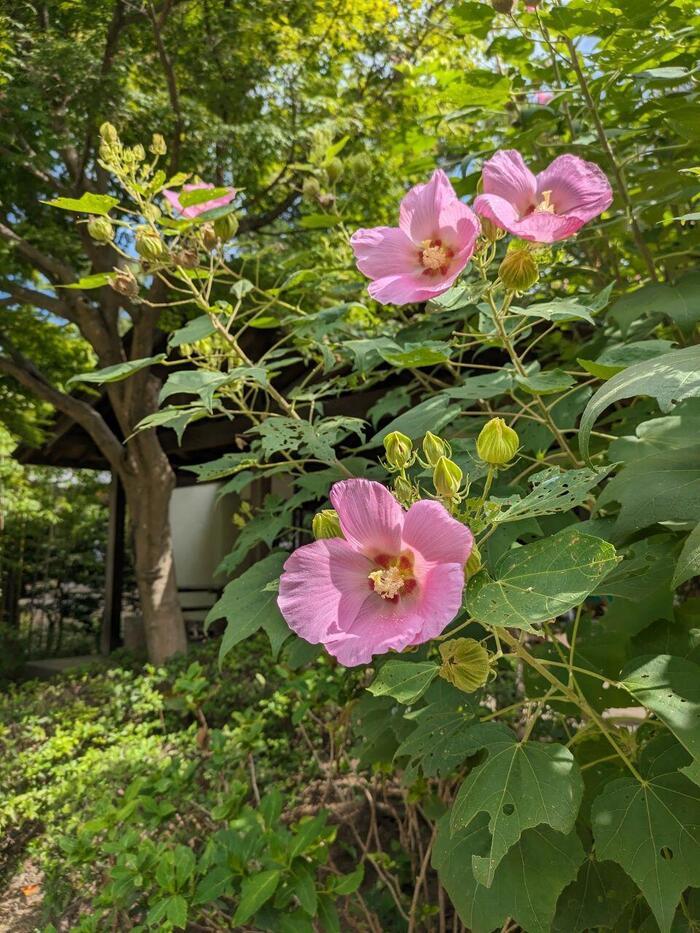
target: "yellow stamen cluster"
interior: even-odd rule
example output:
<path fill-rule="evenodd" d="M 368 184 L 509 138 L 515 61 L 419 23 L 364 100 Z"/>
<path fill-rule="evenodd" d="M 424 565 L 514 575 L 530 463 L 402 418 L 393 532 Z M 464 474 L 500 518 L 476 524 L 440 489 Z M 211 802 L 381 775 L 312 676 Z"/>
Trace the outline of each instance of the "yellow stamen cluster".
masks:
<path fill-rule="evenodd" d="M 539 203 L 535 208 L 535 213 L 545 213 L 554 214 L 556 210 L 554 205 L 551 201 L 551 190 L 546 190 L 541 193 L 543 194 Z"/>
<path fill-rule="evenodd" d="M 373 584 L 374 591 L 383 598 L 388 599 L 393 599 L 400 593 L 404 586 L 406 579 L 404 575 L 398 567 L 394 566 L 390 566 L 389 568 L 376 570 L 369 574 L 369 578 Z"/>
<path fill-rule="evenodd" d="M 421 262 L 424 267 L 429 270 L 439 270 L 447 265 L 450 257 L 447 249 L 442 244 L 427 240 L 422 242 L 421 258 Z"/>

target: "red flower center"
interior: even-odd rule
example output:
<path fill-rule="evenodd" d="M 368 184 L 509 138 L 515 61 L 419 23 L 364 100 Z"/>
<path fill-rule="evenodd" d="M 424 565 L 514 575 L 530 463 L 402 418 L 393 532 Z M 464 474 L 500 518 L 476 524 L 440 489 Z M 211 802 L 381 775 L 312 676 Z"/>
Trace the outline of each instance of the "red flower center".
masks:
<path fill-rule="evenodd" d="M 397 557 L 380 554 L 375 559 L 378 568 L 370 573 L 368 579 L 370 588 L 384 599 L 395 602 L 402 596 L 408 595 L 414 591 L 417 583 L 413 573 L 413 555 L 409 552 L 405 552 Z"/>
<path fill-rule="evenodd" d="M 423 267 L 423 274 L 429 276 L 440 275 L 445 275 L 449 268 L 450 262 L 454 255 L 453 250 L 443 244 L 441 239 L 427 239 L 421 242 L 421 248 L 418 252 L 418 257 L 420 262 Z"/>

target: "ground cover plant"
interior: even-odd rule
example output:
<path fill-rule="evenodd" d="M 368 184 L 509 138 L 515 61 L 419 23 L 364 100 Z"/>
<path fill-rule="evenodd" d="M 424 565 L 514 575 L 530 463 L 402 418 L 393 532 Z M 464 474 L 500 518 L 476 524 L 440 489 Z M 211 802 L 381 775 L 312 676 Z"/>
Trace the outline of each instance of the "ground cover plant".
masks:
<path fill-rule="evenodd" d="M 95 861 L 95 845 L 109 867 L 97 920 L 141 928 L 546 931 L 694 930 L 700 924 L 697 15 L 683 0 L 642 9 L 632 2 L 530 4 L 462 2 L 447 11 L 450 35 L 479 42 L 485 68 L 448 68 L 438 54 L 396 66 L 423 107 L 397 195 L 374 204 L 353 199 L 355 180 L 369 169 L 363 137 L 329 121 L 309 135 L 297 214 L 280 233 L 275 276 L 265 248 L 239 230 L 243 197 L 234 177 L 210 181 L 205 171 L 168 175 L 165 137 L 125 141 L 115 123 L 100 124 L 99 168 L 111 178 L 109 192 L 53 199 L 55 211 L 71 212 L 96 246 L 118 258 L 117 269 L 92 272 L 74 284 L 86 293 L 103 288 L 129 299 L 130 316 L 156 313 L 166 294 L 169 336 L 165 350 L 77 374 L 73 382 L 129 386 L 129 380 L 157 365 L 168 373 L 159 392 L 160 408 L 131 426 L 136 436 L 167 427 L 181 437 L 189 425 L 212 417 L 230 425 L 233 449 L 214 462 L 193 467 L 198 479 L 222 481 L 222 493 L 241 495 L 257 480 L 284 481 L 256 512 L 243 502 L 235 518 L 240 531 L 222 569 L 232 576 L 207 621 L 227 622 L 217 649 L 221 669 L 186 667 L 173 688 L 172 708 L 189 717 L 190 754 L 209 755 L 200 789 L 207 816 L 192 847 L 183 836 L 152 830 L 175 816 L 179 791 L 167 782 L 158 791 L 135 778 L 112 816 L 70 830 L 64 848 L 76 867 Z M 298 749 L 261 724 L 249 747 L 228 720 L 211 733 L 205 702 L 209 692 L 234 690 L 232 723 L 249 704 L 231 671 L 251 650 L 251 690 L 280 678 L 264 715 L 298 729 Z M 301 800 L 308 756 L 321 780 L 314 800 Z M 241 571 L 253 548 L 264 544 L 266 556 Z M 281 233 L 302 232 L 304 247 L 289 247 Z M 289 803 L 265 786 L 280 781 Z"/>

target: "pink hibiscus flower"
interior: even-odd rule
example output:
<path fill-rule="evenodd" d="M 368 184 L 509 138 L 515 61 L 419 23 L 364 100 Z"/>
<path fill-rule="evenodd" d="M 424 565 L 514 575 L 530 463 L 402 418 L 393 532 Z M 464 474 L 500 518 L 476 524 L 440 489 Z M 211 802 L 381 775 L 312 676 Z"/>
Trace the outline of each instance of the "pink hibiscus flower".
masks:
<path fill-rule="evenodd" d="M 471 258 L 479 231 L 479 221 L 471 209 L 459 200 L 446 174 L 441 170 L 436 170 L 428 183 L 414 186 L 403 199 L 400 206 L 399 227 L 380 227 L 357 230 L 350 239 L 360 271 L 372 280 L 368 290 L 371 296 L 381 303 L 398 305 L 426 301 L 443 293 L 450 287 Z"/>
<path fill-rule="evenodd" d="M 527 168 L 520 153 L 515 150 L 501 150 L 485 163 L 483 170 L 483 192 L 475 200 L 475 211 L 498 226 L 525 240 L 543 243 L 551 243 L 572 236 L 587 222 L 600 214 L 610 206 L 613 196 L 609 181 L 598 166 L 570 154 L 559 156 L 542 172 L 536 176 Z"/>
<path fill-rule="evenodd" d="M 405 512 L 384 485 L 366 479 L 351 479 L 334 484 L 329 499 L 337 512 L 344 538 L 321 539 L 297 549 L 285 562 L 277 603 L 291 630 L 313 644 L 321 643 L 345 667 L 369 663 L 374 655 L 423 643 L 439 635 L 460 610 L 465 579 L 464 568 L 474 542 L 470 530 L 450 516 L 440 502 L 420 500 Z"/>
<path fill-rule="evenodd" d="M 552 92 L 546 91 L 540 91 L 535 94 L 535 100 L 538 105 L 542 106 L 546 106 L 552 101 L 554 96 Z"/>
<path fill-rule="evenodd" d="M 235 198 L 237 191 L 235 188 L 229 188 L 225 195 L 184 208 L 182 206 L 177 192 L 167 189 L 163 190 L 163 194 L 176 211 L 183 217 L 187 219 L 192 219 L 203 213 L 228 204 Z M 184 184 L 182 191 L 189 191 L 205 189 L 215 189 L 214 184 L 201 182 L 200 183 Z"/>

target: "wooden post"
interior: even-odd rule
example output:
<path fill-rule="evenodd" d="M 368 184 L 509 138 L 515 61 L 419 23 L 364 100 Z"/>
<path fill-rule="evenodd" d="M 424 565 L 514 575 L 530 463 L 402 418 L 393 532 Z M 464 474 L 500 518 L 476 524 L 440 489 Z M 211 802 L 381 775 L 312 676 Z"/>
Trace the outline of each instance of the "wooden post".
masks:
<path fill-rule="evenodd" d="M 124 489 L 118 477 L 113 474 L 110 488 L 109 503 L 109 519 L 105 573 L 105 598 L 100 647 L 101 653 L 107 655 L 122 644 L 121 627 L 124 557 L 125 517 L 125 498 Z"/>

